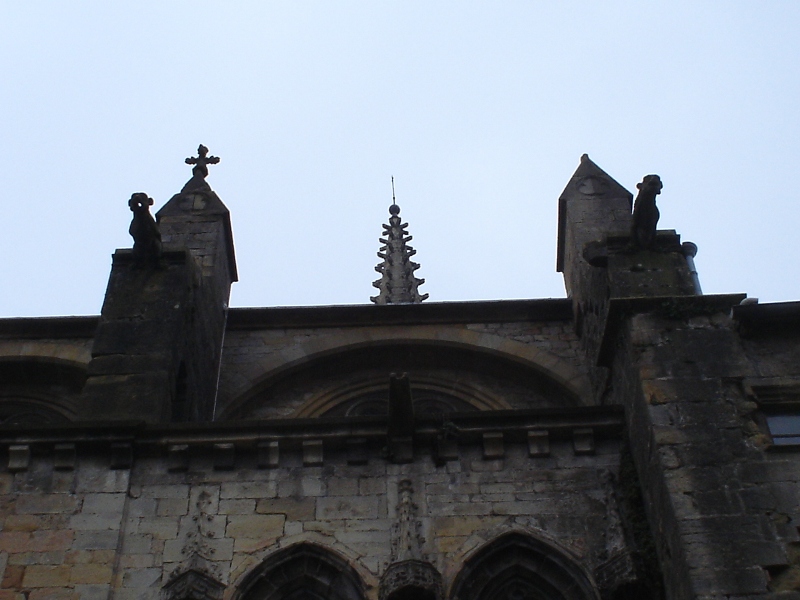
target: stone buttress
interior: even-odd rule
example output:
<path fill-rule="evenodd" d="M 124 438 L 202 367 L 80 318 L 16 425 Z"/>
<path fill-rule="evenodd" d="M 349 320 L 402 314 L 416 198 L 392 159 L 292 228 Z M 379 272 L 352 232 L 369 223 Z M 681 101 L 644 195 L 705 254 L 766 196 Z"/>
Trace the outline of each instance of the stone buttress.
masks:
<path fill-rule="evenodd" d="M 659 214 L 654 202 L 662 187 L 657 174 L 643 177 L 633 212 L 630 195 L 585 157 L 560 199 L 558 269 L 563 272 L 576 317 L 576 325 L 589 365 L 595 369 L 593 382 L 598 403 L 624 406 L 628 446 L 641 488 L 647 518 L 656 543 L 651 555 L 663 573 L 666 598 L 762 598 L 777 588 L 771 576 L 787 572 L 791 560 L 786 548 L 797 542 L 797 528 L 786 528 L 771 516 L 768 503 L 757 507 L 752 501 L 770 458 L 748 438 L 755 426 L 745 383 L 758 375 L 747 358 L 731 309 L 743 299 L 744 295 L 701 295 L 693 262 L 696 246 L 684 243 L 673 230 L 656 230 Z"/>
<path fill-rule="evenodd" d="M 237 278 L 229 211 L 205 180 L 208 171 L 206 165 L 219 161 L 206 156 L 207 150 L 201 145 L 198 158 L 186 160 L 194 166 L 192 179 L 156 214 L 164 250 L 159 264 L 141 267 L 133 259 L 132 250 L 118 249 L 114 255 L 111 275 L 95 339 L 80 411 L 82 419 L 144 420 L 150 422 L 210 421 L 213 417 L 222 343 L 227 315 L 230 286 Z"/>

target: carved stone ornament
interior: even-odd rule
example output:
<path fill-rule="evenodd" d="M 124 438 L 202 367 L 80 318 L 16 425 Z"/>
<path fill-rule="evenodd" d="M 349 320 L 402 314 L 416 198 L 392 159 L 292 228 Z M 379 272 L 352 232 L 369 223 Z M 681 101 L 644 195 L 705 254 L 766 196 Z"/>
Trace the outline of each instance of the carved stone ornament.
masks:
<path fill-rule="evenodd" d="M 392 528 L 391 563 L 382 577 L 379 592 L 379 600 L 442 600 L 443 590 L 441 576 L 435 567 L 424 559 L 423 545 L 425 540 L 422 534 L 422 525 L 417 516 L 418 507 L 415 503 L 413 486 L 411 480 L 401 480 L 398 485 L 398 499 L 396 520 Z"/>
<path fill-rule="evenodd" d="M 205 205 L 206 199 L 205 195 L 212 190 L 205 180 L 209 173 L 208 166 L 220 163 L 220 158 L 215 156 L 208 156 L 209 149 L 201 143 L 198 148 L 198 157 L 189 157 L 184 160 L 186 164 L 193 165 L 191 178 L 184 186 L 180 193 L 190 196 L 192 205 L 194 209 L 201 209 Z"/>
<path fill-rule="evenodd" d="M 654 248 L 656 239 L 656 229 L 660 214 L 656 205 L 656 196 L 660 194 L 663 185 L 659 176 L 653 174 L 644 176 L 642 183 L 637 184 L 638 192 L 634 206 L 631 233 L 631 243 L 636 250 L 650 250 Z"/>
<path fill-rule="evenodd" d="M 419 560 L 423 559 L 422 546 L 425 540 L 422 535 L 421 524 L 417 517 L 417 506 L 414 502 L 413 496 L 414 492 L 412 482 L 408 480 L 401 480 L 398 485 L 398 502 L 396 510 L 396 520 L 392 527 L 391 550 L 391 559 L 393 563 L 406 561 L 410 559 Z"/>
<path fill-rule="evenodd" d="M 179 549 L 180 557 L 170 579 L 183 573 L 194 572 L 202 574 L 214 581 L 225 581 L 224 568 L 216 557 L 217 553 L 227 542 L 223 539 L 226 520 L 224 516 L 216 515 L 214 506 L 218 501 L 218 491 L 215 495 L 212 489 L 198 486 L 191 489 L 188 515 L 180 518 L 177 540 L 172 541 Z"/>
<path fill-rule="evenodd" d="M 198 148 L 198 157 L 190 157 L 185 159 L 185 163 L 188 164 L 194 165 L 192 170 L 193 176 L 200 178 L 204 178 L 208 176 L 209 171 L 207 165 L 212 164 L 217 164 L 221 161 L 217 156 L 208 156 L 209 149 L 203 145 L 201 143 Z"/>
<path fill-rule="evenodd" d="M 443 596 L 443 589 L 441 576 L 434 566 L 427 562 L 419 560 L 411 559 L 390 565 L 382 577 L 380 583 L 379 600 L 404 600 L 412 598 L 423 600 L 441 600 Z"/>
<path fill-rule="evenodd" d="M 423 302 L 429 295 L 419 293 L 418 288 L 425 283 L 424 279 L 415 277 L 414 273 L 421 266 L 410 259 L 417 253 L 408 243 L 413 239 L 407 232 L 408 223 L 402 223 L 400 216 L 400 208 L 395 202 L 393 196 L 393 204 L 389 207 L 390 216 L 388 225 L 383 225 L 384 237 L 380 238 L 381 247 L 378 256 L 382 261 L 374 268 L 382 277 L 371 284 L 381 292 L 369 299 L 374 303 L 380 305 L 391 304 L 417 304 Z"/>
<path fill-rule="evenodd" d="M 153 204 L 153 200 L 144 193 L 133 193 L 128 203 L 133 216 L 129 231 L 134 241 L 133 248 L 133 264 L 135 268 L 156 267 L 161 265 L 162 247 L 161 234 L 158 225 L 150 212 L 150 208 Z"/>
<path fill-rule="evenodd" d="M 225 586 L 209 575 L 201 570 L 191 569 L 171 578 L 169 582 L 163 587 L 163 597 L 167 600 L 221 600 L 225 589 Z"/>

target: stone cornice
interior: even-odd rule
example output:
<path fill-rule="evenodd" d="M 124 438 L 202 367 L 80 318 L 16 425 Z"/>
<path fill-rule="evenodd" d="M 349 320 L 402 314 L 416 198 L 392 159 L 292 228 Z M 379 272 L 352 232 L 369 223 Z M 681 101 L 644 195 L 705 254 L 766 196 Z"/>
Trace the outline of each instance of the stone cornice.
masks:
<path fill-rule="evenodd" d="M 732 316 L 739 324 L 742 335 L 753 336 L 763 333 L 796 333 L 800 328 L 800 302 L 788 302 L 738 305 L 733 307 Z"/>
<path fill-rule="evenodd" d="M 538 299 L 532 300 L 469 301 L 465 302 L 428 302 L 420 304 L 376 305 L 345 305 L 298 307 L 252 308 L 231 308 L 228 315 L 228 330 L 240 330 L 297 327 L 336 327 L 405 324 L 423 324 L 538 321 L 564 321 L 572 319 L 572 303 L 570 299 Z"/>
<path fill-rule="evenodd" d="M 128 442 L 139 445 L 204 444 L 223 443 L 250 444 L 266 439 L 281 439 L 301 441 L 307 439 L 345 439 L 353 437 L 385 437 L 387 433 L 387 418 L 377 417 L 347 417 L 234 421 L 210 423 L 184 423 L 165 425 L 153 425 L 135 421 L 113 422 L 85 422 L 38 427 L 0 426 L 0 444 L 70 443 L 93 444 Z M 529 430 L 547 429 L 554 435 L 568 434 L 575 428 L 591 427 L 614 437 L 622 430 L 622 409 L 617 406 L 594 406 L 537 409 L 465 412 L 448 414 L 445 419 L 459 430 L 459 439 L 476 438 L 486 432 L 524 433 Z M 442 430 L 442 418 L 420 416 L 415 419 L 414 437 L 435 437 Z"/>
<path fill-rule="evenodd" d="M 17 339 L 21 338 L 32 339 L 54 338 L 58 339 L 81 338 L 93 338 L 100 316 L 70 316 L 66 317 L 7 318 L 0 320 L 0 339 Z"/>
<path fill-rule="evenodd" d="M 728 312 L 745 298 L 746 294 L 722 294 L 718 295 L 635 297 L 631 298 L 612 298 L 609 302 L 609 308 L 598 355 L 597 365 L 609 367 L 613 360 L 613 351 L 614 341 L 621 325 L 627 316 L 644 313 L 656 313 L 672 318 L 678 319 L 707 314 L 714 312 Z"/>

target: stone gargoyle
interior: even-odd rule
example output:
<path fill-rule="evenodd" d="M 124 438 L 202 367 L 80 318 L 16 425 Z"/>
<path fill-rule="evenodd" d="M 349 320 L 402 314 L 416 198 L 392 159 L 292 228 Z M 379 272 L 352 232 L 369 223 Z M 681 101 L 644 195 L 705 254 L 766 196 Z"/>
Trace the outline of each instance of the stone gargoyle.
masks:
<path fill-rule="evenodd" d="M 153 204 L 153 200 L 144 193 L 133 193 L 128 203 L 133 216 L 129 231 L 134 240 L 133 249 L 133 262 L 134 268 L 141 268 L 150 267 L 161 268 L 162 246 L 161 235 L 158 225 L 150 212 L 150 208 Z"/>
<path fill-rule="evenodd" d="M 651 174 L 644 177 L 642 182 L 637 185 L 638 192 L 634 206 L 631 230 L 631 245 L 636 250 L 654 250 L 656 239 L 656 229 L 660 214 L 656 205 L 656 196 L 660 194 L 663 186 L 659 175 Z"/>

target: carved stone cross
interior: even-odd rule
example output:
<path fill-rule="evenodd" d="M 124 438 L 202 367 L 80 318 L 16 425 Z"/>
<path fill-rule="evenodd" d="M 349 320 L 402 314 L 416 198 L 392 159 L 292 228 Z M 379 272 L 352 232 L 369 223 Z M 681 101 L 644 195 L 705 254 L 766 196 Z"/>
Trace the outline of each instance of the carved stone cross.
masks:
<path fill-rule="evenodd" d="M 207 156 L 209 149 L 201 144 L 198 148 L 198 157 L 190 157 L 185 159 L 185 163 L 195 165 L 192 170 L 193 176 L 205 178 L 208 174 L 207 164 L 216 164 L 220 162 L 220 158 L 213 156 Z"/>

